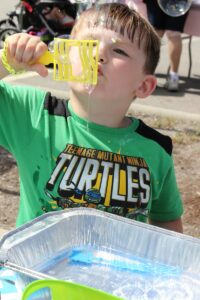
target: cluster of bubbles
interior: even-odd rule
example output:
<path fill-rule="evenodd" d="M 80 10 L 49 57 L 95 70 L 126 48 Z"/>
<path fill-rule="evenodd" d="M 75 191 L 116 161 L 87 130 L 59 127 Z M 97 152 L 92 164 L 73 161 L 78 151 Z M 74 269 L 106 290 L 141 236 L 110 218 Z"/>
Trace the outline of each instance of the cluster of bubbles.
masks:
<path fill-rule="evenodd" d="M 168 15 L 173 17 L 177 17 L 185 14 L 189 9 L 192 3 L 192 0 L 158 0 L 158 3 L 161 9 Z"/>

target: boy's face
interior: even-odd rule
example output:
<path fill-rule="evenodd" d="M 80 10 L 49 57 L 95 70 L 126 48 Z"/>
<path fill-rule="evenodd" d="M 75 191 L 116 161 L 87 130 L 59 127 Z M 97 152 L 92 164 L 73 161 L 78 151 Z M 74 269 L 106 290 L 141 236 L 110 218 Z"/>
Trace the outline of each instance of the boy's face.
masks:
<path fill-rule="evenodd" d="M 128 106 L 131 102 L 133 98 L 139 96 L 138 93 L 144 80 L 147 75 L 142 71 L 145 63 L 145 55 L 142 49 L 137 46 L 137 32 L 135 35 L 135 43 L 131 42 L 127 36 L 124 36 L 119 33 L 112 30 L 101 27 L 88 28 L 87 25 L 83 25 L 76 35 L 75 39 L 85 40 L 89 39 L 95 40 L 99 40 L 99 52 L 98 75 L 98 82 L 91 94 L 90 97 L 94 96 L 94 99 L 113 103 L 119 101 L 119 103 L 123 103 Z M 70 83 L 72 90 L 83 94 L 88 92 L 84 85 L 76 83 Z M 76 58 L 74 68 L 78 74 L 81 68 L 79 62 L 78 64 Z"/>

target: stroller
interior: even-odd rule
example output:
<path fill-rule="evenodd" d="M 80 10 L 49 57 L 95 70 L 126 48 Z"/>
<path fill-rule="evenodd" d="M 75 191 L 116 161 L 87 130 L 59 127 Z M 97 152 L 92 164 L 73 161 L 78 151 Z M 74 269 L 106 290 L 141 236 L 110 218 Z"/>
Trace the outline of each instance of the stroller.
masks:
<path fill-rule="evenodd" d="M 66 34 L 70 34 L 73 25 L 76 18 L 78 9 L 77 4 L 74 4 L 67 0 L 27 0 L 23 1 L 20 1 L 15 10 L 7 14 L 7 18 L 0 21 L 0 48 L 2 48 L 5 40 L 8 36 L 15 33 L 24 32 L 34 35 L 40 36 L 41 39 L 47 44 L 52 41 L 54 37 Z"/>

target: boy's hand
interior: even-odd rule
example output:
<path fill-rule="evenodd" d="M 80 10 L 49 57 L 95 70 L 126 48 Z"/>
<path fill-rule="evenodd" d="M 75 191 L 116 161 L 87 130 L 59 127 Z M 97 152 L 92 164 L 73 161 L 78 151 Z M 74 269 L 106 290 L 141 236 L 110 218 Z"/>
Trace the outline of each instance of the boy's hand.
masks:
<path fill-rule="evenodd" d="M 45 77 L 48 75 L 48 70 L 44 65 L 37 63 L 37 61 L 42 54 L 46 51 L 47 51 L 47 45 L 43 42 L 41 41 L 39 37 L 28 35 L 30 34 L 22 33 L 18 33 L 8 37 L 6 40 L 8 46 L 7 53 L 7 59 L 9 64 L 17 71 L 24 70 L 33 71 L 37 72 L 40 76 Z"/>

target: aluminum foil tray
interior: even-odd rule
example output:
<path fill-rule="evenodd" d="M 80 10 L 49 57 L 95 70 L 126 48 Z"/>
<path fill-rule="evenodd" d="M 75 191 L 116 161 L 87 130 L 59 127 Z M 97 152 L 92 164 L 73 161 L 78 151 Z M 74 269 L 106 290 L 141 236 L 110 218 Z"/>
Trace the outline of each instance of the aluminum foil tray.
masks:
<path fill-rule="evenodd" d="M 18 291 L 21 291 L 31 281 L 38 278 L 54 278 L 72 281 L 93 287 L 124 298 L 129 300 L 136 299 L 196 299 L 200 300 L 200 239 L 176 233 L 153 226 L 89 208 L 75 208 L 63 211 L 48 213 L 4 235 L 0 242 L 0 261 L 3 265 L 16 271 Z"/>

